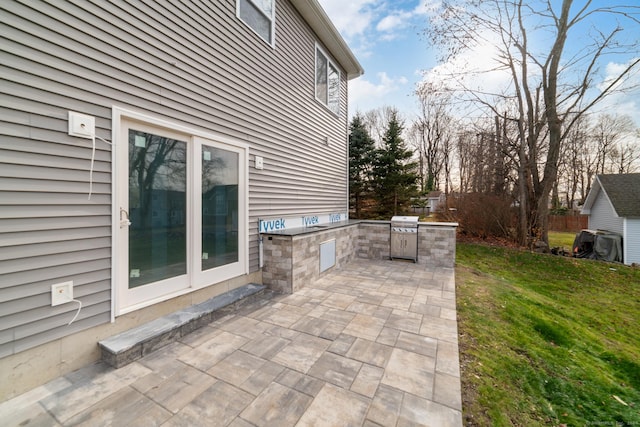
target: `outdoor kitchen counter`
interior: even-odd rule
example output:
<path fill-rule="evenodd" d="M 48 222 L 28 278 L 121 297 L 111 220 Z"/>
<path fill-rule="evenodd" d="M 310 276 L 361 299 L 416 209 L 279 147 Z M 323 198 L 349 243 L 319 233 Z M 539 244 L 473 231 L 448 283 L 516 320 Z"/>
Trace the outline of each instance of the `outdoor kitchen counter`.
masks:
<path fill-rule="evenodd" d="M 294 293 L 306 283 L 316 280 L 333 266 L 342 267 L 355 259 L 390 260 L 391 221 L 378 221 L 368 220 L 348 220 L 343 221 L 315 226 L 261 232 L 260 245 L 263 283 L 273 290 L 282 293 Z M 427 223 L 419 222 L 418 227 L 417 257 L 414 261 L 427 267 L 440 267 L 451 268 L 455 266 L 456 223 Z"/>
<path fill-rule="evenodd" d="M 324 231 L 337 229 L 360 224 L 369 224 L 390 227 L 392 221 L 386 220 L 370 220 L 350 219 L 350 220 L 312 226 L 304 227 L 300 227 L 288 229 L 263 231 L 259 234 L 266 235 L 289 236 L 291 237 L 313 233 Z M 458 223 L 440 222 L 419 222 L 418 227 L 435 227 L 454 228 L 458 227 Z"/>
<path fill-rule="evenodd" d="M 304 227 L 293 228 L 289 229 L 264 231 L 260 233 L 264 235 L 269 235 L 288 236 L 292 237 L 302 235 L 324 231 L 337 229 L 360 224 L 363 220 L 349 220 L 332 223 L 329 223 Z"/>

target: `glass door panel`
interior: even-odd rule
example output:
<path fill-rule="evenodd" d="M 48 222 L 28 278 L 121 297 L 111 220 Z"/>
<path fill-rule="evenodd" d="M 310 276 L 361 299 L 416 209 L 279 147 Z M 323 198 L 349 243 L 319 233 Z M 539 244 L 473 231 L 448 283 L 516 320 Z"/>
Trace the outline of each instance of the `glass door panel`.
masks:
<path fill-rule="evenodd" d="M 129 129 L 128 136 L 129 176 L 128 200 L 130 225 L 128 241 L 129 253 L 129 289 L 135 288 L 166 279 L 187 274 L 187 142 L 133 129 Z"/>
<path fill-rule="evenodd" d="M 117 290 L 115 297 L 115 310 L 117 316 L 206 287 L 248 274 L 247 159 L 248 146 L 204 138 L 166 122 L 131 113 L 132 117 L 122 118 L 119 133 L 115 159 L 114 214 L 114 257 L 115 263 L 114 274 Z"/>
<path fill-rule="evenodd" d="M 239 153 L 233 152 L 206 145 L 202 145 L 202 206 L 201 219 L 202 223 L 201 244 L 202 249 L 201 270 L 203 271 L 233 263 L 238 262 L 239 258 L 239 190 Z"/>

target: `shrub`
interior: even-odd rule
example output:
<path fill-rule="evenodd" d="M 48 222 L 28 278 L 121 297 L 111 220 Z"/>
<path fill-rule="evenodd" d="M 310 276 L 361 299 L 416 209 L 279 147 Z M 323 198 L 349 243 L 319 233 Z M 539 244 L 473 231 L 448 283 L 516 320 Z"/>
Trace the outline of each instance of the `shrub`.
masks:
<path fill-rule="evenodd" d="M 439 220 L 448 221 L 454 221 L 459 223 L 459 230 L 464 234 L 484 238 L 490 237 L 510 238 L 513 227 L 512 202 L 508 197 L 479 193 L 470 193 L 461 195 L 450 196 L 446 205 L 437 214 Z"/>

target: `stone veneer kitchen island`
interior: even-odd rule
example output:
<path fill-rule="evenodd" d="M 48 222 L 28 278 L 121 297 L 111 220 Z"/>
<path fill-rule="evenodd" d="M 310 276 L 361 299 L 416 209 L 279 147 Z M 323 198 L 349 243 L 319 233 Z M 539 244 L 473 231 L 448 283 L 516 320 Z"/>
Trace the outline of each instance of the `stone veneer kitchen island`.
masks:
<path fill-rule="evenodd" d="M 331 270 L 332 266 L 340 267 L 357 258 L 375 260 L 388 260 L 390 255 L 390 221 L 349 220 L 330 224 L 265 232 L 261 234 L 262 245 L 263 283 L 274 291 L 282 293 L 292 293 L 300 289 L 304 284 L 317 279 L 326 271 Z M 417 263 L 426 267 L 444 267 L 453 268 L 455 264 L 457 223 L 422 222 L 418 223 L 418 252 Z M 335 247 L 333 262 L 325 271 L 320 268 L 323 263 L 321 245 L 330 243 L 330 252 Z"/>

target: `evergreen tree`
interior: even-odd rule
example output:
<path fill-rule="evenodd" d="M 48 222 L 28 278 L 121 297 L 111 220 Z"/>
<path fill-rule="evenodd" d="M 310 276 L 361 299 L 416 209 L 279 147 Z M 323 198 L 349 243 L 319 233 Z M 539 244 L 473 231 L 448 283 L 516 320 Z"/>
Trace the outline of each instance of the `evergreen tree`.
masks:
<path fill-rule="evenodd" d="M 383 145 L 381 149 L 377 150 L 373 171 L 373 184 L 375 192 L 375 197 L 378 203 L 378 212 L 381 217 L 387 217 L 408 211 L 411 198 L 417 194 L 417 163 L 410 160 L 413 155 L 412 151 L 407 149 L 401 136 L 404 127 L 398 118 L 397 112 L 393 112 L 390 118 L 382 141 Z"/>
<path fill-rule="evenodd" d="M 362 218 L 362 212 L 363 202 L 367 199 L 370 194 L 370 178 L 375 150 L 375 144 L 368 131 L 361 116 L 357 114 L 353 118 L 350 125 L 349 146 L 349 179 L 350 209 L 355 212 L 355 218 Z"/>

